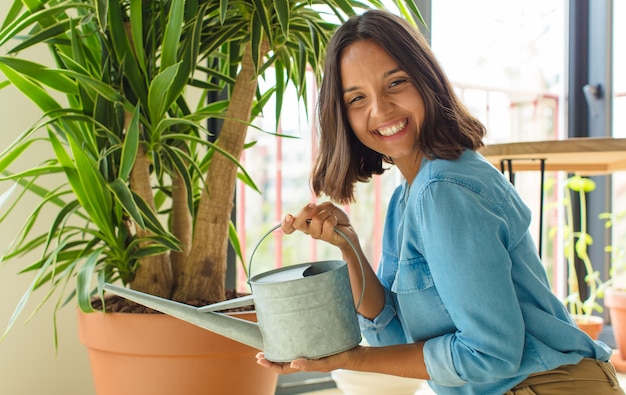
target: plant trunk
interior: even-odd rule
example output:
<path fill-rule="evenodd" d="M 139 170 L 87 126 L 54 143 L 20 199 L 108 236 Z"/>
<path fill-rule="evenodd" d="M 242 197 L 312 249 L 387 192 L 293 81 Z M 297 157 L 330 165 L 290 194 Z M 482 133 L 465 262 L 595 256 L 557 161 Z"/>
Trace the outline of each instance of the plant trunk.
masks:
<path fill-rule="evenodd" d="M 173 287 L 173 277 L 169 254 L 164 253 L 157 255 L 147 256 L 139 259 L 136 274 L 130 285 L 135 290 L 166 298 L 170 298 Z M 154 212 L 156 213 L 150 179 L 150 175 L 149 170 L 150 162 L 146 154 L 144 146 L 140 144 L 136 160 L 130 175 L 130 183 L 131 189 L 144 199 Z M 141 228 L 135 224 L 136 233 L 137 237 L 142 238 L 150 235 L 149 231 Z M 145 245 L 146 241 L 140 244 Z"/>
<path fill-rule="evenodd" d="M 177 170 L 172 180 L 173 189 L 172 192 L 172 233 L 181 243 L 181 251 L 171 251 L 170 256 L 174 281 L 174 287 L 176 287 L 176 282 L 182 272 L 184 263 L 188 257 L 191 246 L 191 241 L 193 229 L 193 222 L 191 212 L 188 203 L 188 191 L 183 179 Z"/>
<path fill-rule="evenodd" d="M 237 167 L 231 160 L 215 152 L 208 170 L 197 213 L 191 250 L 182 272 L 176 282 L 177 286 L 172 299 L 179 301 L 204 300 L 214 302 L 225 300 L 225 285 L 228 232 L 236 182 Z M 240 71 L 234 84 L 229 107 L 217 144 L 236 158 L 240 158 L 244 145 L 248 125 L 235 119 L 246 121 L 250 119 L 252 106 L 257 87 L 257 76 L 252 59 L 250 43 L 245 48 Z M 261 57 L 266 53 L 262 50 Z"/>

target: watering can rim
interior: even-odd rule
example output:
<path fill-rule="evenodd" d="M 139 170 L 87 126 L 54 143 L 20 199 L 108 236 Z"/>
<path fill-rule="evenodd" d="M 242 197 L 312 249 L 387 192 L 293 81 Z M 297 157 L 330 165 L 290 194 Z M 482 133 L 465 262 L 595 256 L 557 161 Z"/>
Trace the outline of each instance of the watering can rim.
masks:
<path fill-rule="evenodd" d="M 292 269 L 298 269 L 304 267 L 310 268 L 314 265 L 328 263 L 337 263 L 340 265 L 327 272 L 329 272 L 336 270 L 342 267 L 348 263 L 344 260 L 338 260 L 323 260 L 311 262 L 305 262 L 277 268 L 266 271 L 255 275 L 251 277 L 248 281 L 249 284 L 257 283 L 262 278 L 282 271 L 286 271 Z M 295 278 L 286 280 L 279 281 L 284 283 L 304 280 L 307 277 L 303 277 L 299 278 Z M 317 273 L 316 275 L 322 275 L 326 273 Z"/>

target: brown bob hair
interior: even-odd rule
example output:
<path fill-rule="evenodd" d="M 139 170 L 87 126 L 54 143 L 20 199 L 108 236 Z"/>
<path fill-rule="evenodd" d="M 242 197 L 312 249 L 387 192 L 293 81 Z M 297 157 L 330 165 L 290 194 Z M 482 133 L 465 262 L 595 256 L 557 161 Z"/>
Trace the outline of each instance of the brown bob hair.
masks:
<path fill-rule="evenodd" d="M 314 164 L 311 176 L 312 188 L 317 195 L 325 194 L 334 201 L 344 204 L 355 201 L 354 188 L 357 181 L 366 182 L 375 174 L 381 174 L 386 170 L 384 163 L 392 164 L 391 159 L 363 145 L 358 139 L 348 123 L 342 96 L 342 80 L 340 70 L 340 62 L 343 51 L 357 41 L 368 39 L 377 42 L 398 64 L 409 75 L 422 97 L 425 105 L 425 115 L 418 139 L 418 149 L 429 159 L 437 158 L 451 160 L 457 159 L 465 149 L 477 150 L 484 145 L 482 140 L 486 132 L 484 125 L 469 112 L 456 95 L 448 79 L 422 34 L 405 20 L 386 11 L 370 10 L 360 15 L 354 16 L 336 30 L 328 46 L 323 78 L 320 90 L 318 108 L 319 153 Z"/>

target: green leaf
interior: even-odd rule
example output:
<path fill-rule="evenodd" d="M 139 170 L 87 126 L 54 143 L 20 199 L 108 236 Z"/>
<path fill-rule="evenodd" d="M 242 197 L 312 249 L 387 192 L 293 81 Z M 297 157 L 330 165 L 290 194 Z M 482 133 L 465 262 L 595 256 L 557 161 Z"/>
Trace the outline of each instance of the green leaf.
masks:
<path fill-rule="evenodd" d="M 180 247 L 174 236 L 171 236 L 163 227 L 160 222 L 158 218 L 147 203 L 138 195 L 135 193 L 133 193 L 133 197 L 136 204 L 142 214 L 143 220 L 146 228 L 156 235 L 160 235 L 164 237 L 164 240 L 167 240 L 167 245 L 172 247 L 172 249 L 176 250 L 180 250 Z"/>
<path fill-rule="evenodd" d="M 126 80 L 130 85 L 132 92 L 143 102 L 147 102 L 147 88 L 144 82 L 145 79 L 141 72 L 141 68 L 137 59 L 131 47 L 126 31 L 124 23 L 125 15 L 122 9 L 119 1 L 109 1 L 109 24 L 111 36 L 111 40 L 116 58 L 123 66 Z"/>
<path fill-rule="evenodd" d="M 102 249 L 98 249 L 88 255 L 85 262 L 78 271 L 76 292 L 77 296 L 78 305 L 81 311 L 88 313 L 95 311 L 91 304 L 91 292 L 92 288 L 91 283 L 96 267 L 98 263 L 98 259 L 102 252 Z"/>
<path fill-rule="evenodd" d="M 242 31 L 247 32 L 250 23 L 246 21 L 240 21 L 238 22 L 232 22 L 225 26 L 225 28 L 219 30 L 214 34 L 207 38 L 203 40 L 202 45 L 205 46 L 204 52 L 212 53 L 219 50 L 219 48 L 226 43 L 234 39 L 235 36 L 240 35 Z"/>
<path fill-rule="evenodd" d="M 280 122 L 280 115 L 282 111 L 283 101 L 285 89 L 285 77 L 283 63 L 278 60 L 275 64 L 276 98 L 275 104 L 275 108 L 276 114 L 275 113 L 276 123 L 276 128 L 277 130 Z"/>
<path fill-rule="evenodd" d="M 416 18 L 425 26 L 427 26 L 417 6 L 414 1 L 410 0 L 402 0 L 404 1 L 397 0 L 393 0 L 394 4 L 397 6 L 400 11 L 401 15 L 413 25 L 416 26 L 415 19 Z"/>
<path fill-rule="evenodd" d="M 0 210 L 3 208 L 4 204 L 8 201 L 10 196 L 13 194 L 16 189 L 18 184 L 14 182 L 6 191 L 1 194 L 0 195 Z"/>
<path fill-rule="evenodd" d="M 0 57 L 0 62 L 5 64 L 18 72 L 54 89 L 67 94 L 73 94 L 77 93 L 77 88 L 75 83 L 70 79 L 55 70 L 46 67 L 40 64 L 19 58 L 9 57 Z"/>
<path fill-rule="evenodd" d="M 239 259 L 242 264 L 242 268 L 247 279 L 249 277 L 248 268 L 244 261 L 241 246 L 237 232 L 237 230 L 231 220 L 229 224 L 229 239 L 234 251 L 236 255 Z"/>
<path fill-rule="evenodd" d="M 102 223 L 97 224 L 103 231 L 110 227 L 106 220 L 112 208 L 112 203 L 106 182 L 102 176 L 98 171 L 97 163 L 88 157 L 83 150 L 73 139 L 69 138 L 71 150 L 74 157 L 76 169 L 80 179 L 82 188 L 86 193 L 91 203 L 90 205 L 94 211 L 91 214 L 103 219 Z"/>
<path fill-rule="evenodd" d="M 289 34 L 290 15 L 289 2 L 286 0 L 274 0 L 273 2 L 275 11 L 283 34 L 286 38 Z"/>
<path fill-rule="evenodd" d="M 269 11 L 267 10 L 263 1 L 261 0 L 252 0 L 255 10 L 255 15 L 258 19 L 270 42 L 272 41 L 272 32 L 271 28 Z"/>
<path fill-rule="evenodd" d="M 7 167 L 17 159 L 21 157 L 22 153 L 32 144 L 38 140 L 28 140 L 23 142 L 17 141 L 8 147 L 4 152 L 0 154 L 0 173 L 4 171 Z"/>
<path fill-rule="evenodd" d="M 101 31 L 106 31 L 107 27 L 107 22 L 108 6 L 109 0 L 96 0 L 96 8 L 97 20 L 98 20 Z"/>
<path fill-rule="evenodd" d="M 48 112 L 62 108 L 41 86 L 33 82 L 28 78 L 26 78 L 21 74 L 17 72 L 7 65 L 3 63 L 0 63 L 0 69 L 5 75 L 22 93 L 33 101 L 43 112 Z"/>
<path fill-rule="evenodd" d="M 57 158 L 64 169 L 69 182 L 77 198 L 95 224 L 100 229 L 111 243 L 116 239 L 110 223 L 110 215 L 112 205 L 106 184 L 99 173 L 98 174 L 80 147 L 75 144 L 71 138 L 69 139 L 74 157 L 76 158 L 76 165 L 71 159 L 56 136 L 50 132 L 49 137 Z"/>
<path fill-rule="evenodd" d="M 155 124 L 159 120 L 163 118 L 166 111 L 173 102 L 167 100 L 172 96 L 170 90 L 180 67 L 180 62 L 165 69 L 156 76 L 150 85 L 149 90 L 149 96 L 148 103 L 151 121 Z"/>
<path fill-rule="evenodd" d="M 227 12 L 228 8 L 228 0 L 220 0 L 219 14 L 219 18 L 220 24 L 222 24 L 223 25 L 226 19 Z"/>
<path fill-rule="evenodd" d="M 587 193 L 593 191 L 596 187 L 595 183 L 592 179 L 576 175 L 571 177 L 566 180 L 566 187 L 573 191 L 578 192 L 583 192 Z"/>
<path fill-rule="evenodd" d="M 96 93 L 104 97 L 108 100 L 112 102 L 124 102 L 125 98 L 117 91 L 110 85 L 96 79 L 87 75 L 76 72 L 72 70 L 59 70 L 59 72 L 64 74 L 70 77 L 75 79 L 84 88 L 93 90 Z"/>
<path fill-rule="evenodd" d="M 0 338 L 0 341 L 4 339 L 12 327 L 15 323 L 17 319 L 21 314 L 34 290 L 35 290 L 40 279 L 45 273 L 48 267 L 54 263 L 55 254 L 51 254 L 45 262 L 34 278 L 16 306 L 13 313 L 9 319 L 7 326 L 4 333 Z M 64 248 L 64 244 L 62 243 L 56 248 L 56 253 Z"/>
<path fill-rule="evenodd" d="M 38 31 L 47 27 L 65 18 L 70 19 L 65 13 L 68 10 L 80 8 L 88 8 L 89 4 L 83 4 L 72 1 L 70 2 L 63 2 L 60 4 L 44 8 L 40 6 L 30 9 L 30 12 L 24 13 L 24 17 L 14 19 L 13 22 L 4 25 L 2 31 L 0 31 L 0 46 L 2 46 L 8 41 L 15 38 L 21 33 L 27 30 L 29 26 L 34 25 L 38 27 L 33 31 Z M 37 44 L 37 42 L 31 42 L 31 45 Z"/>
<path fill-rule="evenodd" d="M 576 242 L 575 244 L 575 248 L 577 256 L 582 259 L 588 259 L 587 246 L 592 244 L 591 236 L 587 235 L 588 237 L 579 238 Z"/>
<path fill-rule="evenodd" d="M 146 57 L 144 49 L 144 45 L 143 30 L 144 26 L 143 21 L 143 0 L 130 0 L 130 25 L 132 38 L 132 42 L 134 50 L 138 59 L 145 59 Z M 137 62 L 138 65 L 142 72 L 146 73 L 145 62 Z"/>
<path fill-rule="evenodd" d="M 251 44 L 250 42 L 252 58 L 255 69 L 259 68 L 258 64 L 260 60 L 260 49 L 262 41 L 262 22 L 258 12 L 255 12 L 252 19 L 251 30 Z"/>
<path fill-rule="evenodd" d="M 184 20 L 184 0 L 171 0 L 171 6 L 165 30 L 162 47 L 161 71 L 173 65 L 177 62 L 177 54 L 179 47 L 179 42 L 181 41 L 182 27 Z"/>
<path fill-rule="evenodd" d="M 307 68 L 306 48 L 303 41 L 299 41 L 299 64 L 297 69 L 299 77 L 298 81 L 296 81 L 296 85 L 300 94 L 304 94 L 302 87 L 304 87 L 305 83 Z"/>
<path fill-rule="evenodd" d="M 29 177 L 35 177 L 52 174 L 58 173 L 63 171 L 59 166 L 53 165 L 44 165 L 32 168 L 31 168 L 19 173 L 5 173 L 8 175 L 0 177 L 0 181 L 15 179 L 23 179 Z"/>
<path fill-rule="evenodd" d="M 145 227 L 141 213 L 134 200 L 132 192 L 126 183 L 122 180 L 118 178 L 108 185 L 118 201 L 124 209 L 143 230 Z"/>
<path fill-rule="evenodd" d="M 128 127 L 122 148 L 122 154 L 120 160 L 120 166 L 118 176 L 120 180 L 127 180 L 134 165 L 138 151 L 139 141 L 139 114 L 140 116 L 139 106 L 137 106 L 132 116 L 132 118 Z"/>
<path fill-rule="evenodd" d="M 34 46 L 40 43 L 53 40 L 59 36 L 63 36 L 68 29 L 72 25 L 71 20 L 68 19 L 47 27 L 39 31 L 35 34 L 30 36 L 23 40 L 19 44 L 12 48 L 7 52 L 10 54 L 15 54 Z"/>
<path fill-rule="evenodd" d="M 5 18 L 5 20 L 1 28 L 3 30 L 12 22 L 14 22 L 22 8 L 22 2 L 19 0 L 14 0 L 14 1 L 10 9 Z"/>

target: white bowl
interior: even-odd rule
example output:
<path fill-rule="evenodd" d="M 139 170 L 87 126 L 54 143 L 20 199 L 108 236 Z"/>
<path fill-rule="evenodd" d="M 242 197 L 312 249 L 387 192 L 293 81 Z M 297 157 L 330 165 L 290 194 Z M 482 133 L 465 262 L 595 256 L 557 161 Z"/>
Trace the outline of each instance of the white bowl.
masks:
<path fill-rule="evenodd" d="M 377 373 L 355 371 L 342 369 L 331 371 L 331 376 L 341 391 L 347 395 L 379 395 L 383 394 L 406 395 L 414 395 L 417 390 L 422 386 L 424 380 L 416 379 Z"/>

